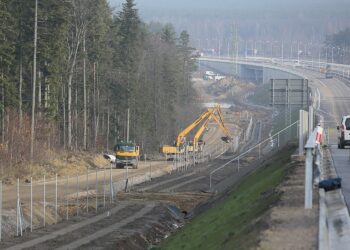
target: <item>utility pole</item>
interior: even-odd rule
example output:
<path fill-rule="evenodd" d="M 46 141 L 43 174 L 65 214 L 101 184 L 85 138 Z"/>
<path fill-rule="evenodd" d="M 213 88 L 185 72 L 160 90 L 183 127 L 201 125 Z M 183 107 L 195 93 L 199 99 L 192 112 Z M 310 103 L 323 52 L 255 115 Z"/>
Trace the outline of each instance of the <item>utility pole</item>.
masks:
<path fill-rule="evenodd" d="M 34 147 L 35 131 L 35 127 L 34 129 L 35 123 L 35 114 L 36 88 L 36 64 L 37 44 L 37 22 L 38 4 L 38 0 L 35 0 L 35 12 L 34 41 L 34 45 L 33 64 L 33 80 L 32 108 L 31 130 L 31 136 L 30 155 L 32 161 L 33 159 Z"/>
<path fill-rule="evenodd" d="M 238 72 L 238 63 L 237 65 L 238 57 L 238 43 L 237 28 L 236 24 L 233 24 L 232 31 L 232 42 L 233 48 L 232 52 L 235 65 L 235 73 L 237 76 Z"/>

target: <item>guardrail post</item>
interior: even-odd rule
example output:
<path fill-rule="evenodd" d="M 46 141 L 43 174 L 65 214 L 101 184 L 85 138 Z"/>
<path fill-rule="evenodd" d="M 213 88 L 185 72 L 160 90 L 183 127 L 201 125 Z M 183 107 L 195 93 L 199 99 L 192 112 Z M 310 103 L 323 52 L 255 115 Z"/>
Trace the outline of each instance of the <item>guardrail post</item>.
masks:
<path fill-rule="evenodd" d="M 311 209 L 312 207 L 312 175 L 313 161 L 312 150 L 311 148 L 307 148 L 306 150 L 305 169 L 305 199 L 304 201 L 305 209 Z"/>

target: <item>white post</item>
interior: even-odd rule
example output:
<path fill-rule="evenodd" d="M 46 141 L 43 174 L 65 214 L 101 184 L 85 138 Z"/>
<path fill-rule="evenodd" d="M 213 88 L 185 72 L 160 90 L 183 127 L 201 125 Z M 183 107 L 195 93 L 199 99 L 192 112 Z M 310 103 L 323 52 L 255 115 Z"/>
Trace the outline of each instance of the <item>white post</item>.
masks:
<path fill-rule="evenodd" d="M 305 169 L 305 199 L 304 201 L 305 209 L 311 209 L 312 207 L 312 166 L 313 162 L 312 155 L 312 149 L 308 149 L 310 148 L 306 149 Z"/>
<path fill-rule="evenodd" d="M 33 218 L 33 185 L 32 176 L 30 179 L 30 229 L 32 233 L 33 227 L 33 222 L 32 224 Z"/>
<path fill-rule="evenodd" d="M 113 187 L 112 172 L 112 164 L 110 164 L 110 202 L 112 203 L 114 200 L 114 191 Z"/>
<path fill-rule="evenodd" d="M 79 174 L 77 174 L 76 179 L 77 190 L 76 195 L 76 201 L 77 205 L 76 203 L 77 209 L 77 216 L 79 216 Z"/>
<path fill-rule="evenodd" d="M 66 180 L 66 220 L 68 220 L 68 212 L 69 214 L 68 209 L 68 204 L 69 206 L 68 201 L 68 182 L 69 178 L 67 175 Z"/>
<path fill-rule="evenodd" d="M 104 178 L 103 193 L 103 205 L 105 209 L 106 199 L 106 189 L 105 191 L 106 187 L 106 169 L 104 166 L 103 170 L 104 168 Z"/>
<path fill-rule="evenodd" d="M 88 175 L 88 169 L 87 167 L 86 178 L 86 210 L 88 214 L 89 208 L 88 209 L 89 204 L 89 197 L 88 190 L 89 192 L 88 187 L 89 178 Z"/>
<path fill-rule="evenodd" d="M 19 236 L 19 178 L 17 178 L 17 184 L 16 197 L 17 195 L 16 200 L 16 235 Z"/>
<path fill-rule="evenodd" d="M 312 106 L 309 106 L 309 111 L 308 115 L 309 115 L 308 119 L 309 117 L 308 122 L 308 135 L 309 137 L 311 133 L 312 133 L 314 125 L 314 110 Z"/>
<path fill-rule="evenodd" d="M 58 176 L 56 173 L 55 178 L 55 221 L 57 224 L 58 220 Z"/>
<path fill-rule="evenodd" d="M 304 112 L 303 110 L 299 110 L 299 155 L 303 155 L 304 151 L 304 126 L 303 128 L 304 124 L 304 117 L 303 112 Z"/>
<path fill-rule="evenodd" d="M 45 228 L 46 224 L 46 177 L 44 174 L 43 185 L 43 225 Z"/>
<path fill-rule="evenodd" d="M 95 210 L 97 214 L 98 206 L 98 173 L 96 168 L 95 175 L 95 181 L 96 195 L 96 202 L 95 207 L 96 205 Z"/>

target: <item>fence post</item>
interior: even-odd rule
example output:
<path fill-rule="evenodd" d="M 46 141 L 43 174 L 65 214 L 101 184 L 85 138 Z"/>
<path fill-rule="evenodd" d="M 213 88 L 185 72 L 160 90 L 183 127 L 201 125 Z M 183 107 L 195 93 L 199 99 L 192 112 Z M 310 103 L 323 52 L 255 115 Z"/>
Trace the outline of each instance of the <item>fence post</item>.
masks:
<path fill-rule="evenodd" d="M 77 205 L 76 203 L 77 208 L 77 212 L 76 210 L 77 216 L 79 216 L 79 174 L 77 174 L 76 181 L 77 189 L 77 193 L 76 197 L 77 201 L 76 199 Z"/>
<path fill-rule="evenodd" d="M 240 159 L 238 155 L 238 172 L 240 169 Z"/>
<path fill-rule="evenodd" d="M 33 220 L 33 185 L 32 176 L 30 179 L 30 229 L 32 233 L 33 227 L 33 222 L 32 224 Z"/>
<path fill-rule="evenodd" d="M 89 210 L 88 208 L 89 204 L 89 200 L 88 195 L 89 197 L 88 190 L 89 192 L 88 187 L 89 178 L 88 175 L 88 168 L 87 166 L 86 181 L 86 208 L 87 214 Z"/>
<path fill-rule="evenodd" d="M 113 187 L 112 172 L 112 164 L 110 164 L 110 202 L 111 204 L 114 200 L 114 191 Z"/>
<path fill-rule="evenodd" d="M 277 138 L 277 146 L 279 149 L 280 143 L 280 139 L 278 138 L 280 138 L 279 134 L 280 134 L 278 131 Z"/>
<path fill-rule="evenodd" d="M 68 213 L 69 213 L 68 210 L 68 204 L 69 206 L 68 201 L 68 184 L 69 176 L 67 176 L 66 179 L 66 220 L 68 220 L 68 216 L 69 218 Z"/>
<path fill-rule="evenodd" d="M 43 225 L 45 228 L 46 224 L 46 177 L 44 174 L 43 183 L 43 197 L 44 195 L 43 200 Z"/>
<path fill-rule="evenodd" d="M 97 169 L 96 167 L 95 176 L 95 181 L 96 195 L 96 205 L 95 203 L 96 207 L 95 210 L 97 213 L 98 207 L 98 175 L 97 177 L 98 173 Z"/>
<path fill-rule="evenodd" d="M 16 235 L 19 236 L 19 178 L 17 178 L 17 182 L 16 197 Z"/>
<path fill-rule="evenodd" d="M 104 178 L 103 193 L 103 205 L 105 209 L 106 198 L 106 194 L 105 196 L 106 193 L 106 189 L 105 191 L 106 187 L 106 169 L 105 167 L 103 168 L 104 174 Z"/>
<path fill-rule="evenodd" d="M 261 145 L 259 142 L 258 148 L 259 160 L 261 157 Z"/>
<path fill-rule="evenodd" d="M 55 179 L 55 221 L 57 225 L 58 219 L 58 176 L 56 172 Z"/>
<path fill-rule="evenodd" d="M 152 177 L 152 164 L 150 160 L 149 170 L 150 172 L 150 177 L 149 177 L 151 181 Z"/>

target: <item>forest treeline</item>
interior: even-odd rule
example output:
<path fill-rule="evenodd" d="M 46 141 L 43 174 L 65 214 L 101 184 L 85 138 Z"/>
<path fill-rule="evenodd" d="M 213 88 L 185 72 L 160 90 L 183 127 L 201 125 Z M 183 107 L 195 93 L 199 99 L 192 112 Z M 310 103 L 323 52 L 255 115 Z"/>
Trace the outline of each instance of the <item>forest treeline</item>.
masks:
<path fill-rule="evenodd" d="M 77 150 L 110 149 L 117 141 L 126 139 L 127 109 L 130 113 L 130 139 L 140 145 L 144 152 L 151 152 L 157 149 L 160 144 L 173 141 L 178 130 L 192 117 L 191 110 L 196 109 L 194 92 L 191 81 L 191 75 L 195 69 L 195 59 L 189 44 L 189 35 L 185 30 L 178 35 L 170 24 L 163 25 L 155 23 L 148 25 L 141 20 L 133 0 L 126 0 L 119 11 L 114 11 L 105 0 L 0 0 L 0 94 L 1 160 L 2 164 L 10 165 L 23 163 L 31 158 L 31 135 L 34 134 L 33 149 L 33 160 L 41 159 L 46 150 L 58 149 Z M 35 27 L 37 13 L 37 42 L 35 46 Z"/>

